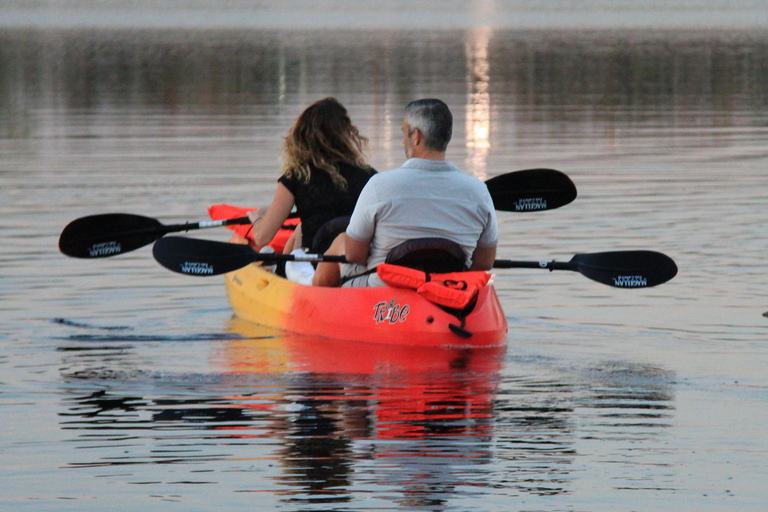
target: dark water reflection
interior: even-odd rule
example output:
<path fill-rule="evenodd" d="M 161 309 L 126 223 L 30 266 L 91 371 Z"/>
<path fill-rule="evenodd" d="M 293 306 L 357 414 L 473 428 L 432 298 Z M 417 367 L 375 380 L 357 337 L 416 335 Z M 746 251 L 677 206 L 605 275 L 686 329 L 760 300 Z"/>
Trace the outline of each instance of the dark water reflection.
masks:
<path fill-rule="evenodd" d="M 66 468 L 90 472 L 123 468 L 119 473 L 101 472 L 102 479 L 140 483 L 144 466 L 178 465 L 173 477 L 179 484 L 217 484 L 237 493 L 270 492 L 280 501 L 308 511 L 313 506 L 355 505 L 366 495 L 376 495 L 407 510 L 443 510 L 474 495 L 525 496 L 569 495 L 572 480 L 582 471 L 580 444 L 586 439 L 599 444 L 622 440 L 642 444 L 662 434 L 674 414 L 673 376 L 659 368 L 616 362 L 567 374 L 558 379 L 530 373 L 540 363 L 505 361 L 505 350 L 427 349 L 354 344 L 290 336 L 270 337 L 264 329 L 234 320 L 231 327 L 238 336 L 219 342 L 211 362 L 225 371 L 203 375 L 178 375 L 114 370 L 135 349 L 130 338 L 114 337 L 111 343 L 72 339 L 66 342 L 65 367 L 79 369 L 62 373 L 64 394 L 59 423 L 74 451 L 68 451 Z M 248 473 L 252 478 L 230 480 L 229 474 Z"/>

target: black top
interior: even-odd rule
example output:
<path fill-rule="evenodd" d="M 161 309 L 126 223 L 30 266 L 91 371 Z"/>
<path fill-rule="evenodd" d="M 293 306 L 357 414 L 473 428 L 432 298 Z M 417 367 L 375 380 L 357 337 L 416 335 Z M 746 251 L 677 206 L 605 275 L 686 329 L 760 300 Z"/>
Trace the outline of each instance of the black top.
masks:
<path fill-rule="evenodd" d="M 318 229 L 328 221 L 337 217 L 351 216 L 358 198 L 363 188 L 368 181 L 376 172 L 372 167 L 366 169 L 344 163 L 337 163 L 340 174 L 347 180 L 347 188 L 343 190 L 334 185 L 329 174 L 321 169 L 311 166 L 309 183 L 305 183 L 295 175 L 293 177 L 281 176 L 278 181 L 284 185 L 294 196 L 295 205 L 302 224 L 302 246 L 310 247 Z"/>

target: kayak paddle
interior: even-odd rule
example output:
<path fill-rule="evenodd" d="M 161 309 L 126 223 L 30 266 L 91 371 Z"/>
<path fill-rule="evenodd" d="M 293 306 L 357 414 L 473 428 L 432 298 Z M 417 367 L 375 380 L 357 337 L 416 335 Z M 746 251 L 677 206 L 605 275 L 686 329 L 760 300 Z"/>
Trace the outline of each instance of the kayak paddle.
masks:
<path fill-rule="evenodd" d="M 569 262 L 495 260 L 493 268 L 536 268 L 552 270 L 568 270 L 580 273 L 590 279 L 617 288 L 644 288 L 659 285 L 672 279 L 677 273 L 677 267 L 673 260 L 665 255 L 654 251 L 638 250 L 594 253 L 590 254 L 576 254 Z M 172 271 L 188 275 L 205 276 L 219 275 L 236 270 L 254 262 L 274 263 L 278 261 L 347 262 L 343 256 L 316 255 L 296 256 L 289 254 L 259 253 L 247 245 L 236 244 L 181 237 L 170 237 L 156 241 L 152 254 L 160 264 Z"/>
<path fill-rule="evenodd" d="M 164 225 L 156 219 L 143 216 L 123 213 L 107 213 L 79 218 L 68 224 L 61 233 L 59 241 L 60 251 L 68 256 L 79 258 L 100 258 L 113 256 L 132 251 L 154 242 L 169 233 L 216 227 L 251 223 L 247 216 L 232 219 L 168 225 Z M 530 169 L 507 173 L 493 178 L 486 182 L 497 210 L 520 212 L 540 211 L 558 208 L 573 201 L 577 194 L 575 186 L 568 176 L 559 171 L 548 169 Z"/>
<path fill-rule="evenodd" d="M 590 279 L 611 286 L 619 288 L 643 288 L 655 286 L 667 282 L 677 275 L 678 269 L 674 261 L 667 256 L 659 252 L 644 250 L 631 250 L 594 253 L 576 254 L 568 262 L 546 261 L 535 262 L 529 261 L 495 260 L 493 268 L 538 268 L 551 270 L 568 270 L 580 273 Z"/>
<path fill-rule="evenodd" d="M 231 219 L 169 225 L 165 225 L 156 219 L 138 215 L 122 213 L 110 213 L 88 216 L 77 219 L 68 224 L 61 233 L 59 241 L 59 249 L 65 255 L 78 258 L 103 258 L 132 251 L 152 243 L 169 233 L 231 225 L 252 223 L 247 216 Z"/>

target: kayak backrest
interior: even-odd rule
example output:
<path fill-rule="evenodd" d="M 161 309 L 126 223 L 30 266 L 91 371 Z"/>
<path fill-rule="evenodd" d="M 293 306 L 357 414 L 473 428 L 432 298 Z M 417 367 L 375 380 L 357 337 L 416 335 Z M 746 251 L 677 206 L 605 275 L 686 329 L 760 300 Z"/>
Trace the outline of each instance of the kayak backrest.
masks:
<path fill-rule="evenodd" d="M 313 238 L 310 248 L 311 252 L 318 254 L 324 254 L 328 249 L 338 235 L 345 232 L 350 220 L 350 216 L 343 216 L 341 217 L 336 217 L 322 224 Z"/>
<path fill-rule="evenodd" d="M 431 273 L 445 273 L 466 271 L 466 256 L 461 246 L 450 240 L 442 238 L 419 238 L 406 241 L 393 248 L 388 254 L 385 263 L 403 266 Z"/>

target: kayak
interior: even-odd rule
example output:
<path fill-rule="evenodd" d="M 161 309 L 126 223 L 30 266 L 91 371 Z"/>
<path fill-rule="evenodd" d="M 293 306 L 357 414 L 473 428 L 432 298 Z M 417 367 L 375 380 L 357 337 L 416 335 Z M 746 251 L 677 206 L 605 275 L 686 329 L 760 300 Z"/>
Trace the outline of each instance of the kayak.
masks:
<path fill-rule="evenodd" d="M 470 313 L 463 319 L 430 302 L 413 290 L 389 286 L 360 288 L 331 288 L 307 286 L 291 282 L 254 263 L 225 275 L 225 289 L 232 308 L 239 318 L 263 325 L 302 334 L 320 336 L 341 340 L 416 346 L 484 347 L 504 345 L 506 341 L 507 322 L 492 284 L 479 289 L 476 305 Z"/>
<path fill-rule="evenodd" d="M 494 288 L 489 284 L 479 289 L 476 302 L 470 311 L 457 312 L 434 304 L 412 289 L 388 286 L 361 288 L 337 288 L 315 287 L 295 283 L 273 273 L 259 263 L 254 263 L 224 275 L 227 297 L 236 316 L 253 323 L 301 334 L 343 340 L 395 345 L 431 347 L 492 347 L 506 344 L 508 325 Z M 212 218 L 218 216 L 216 212 L 211 211 Z M 237 214 L 229 210 L 227 214 Z"/>

